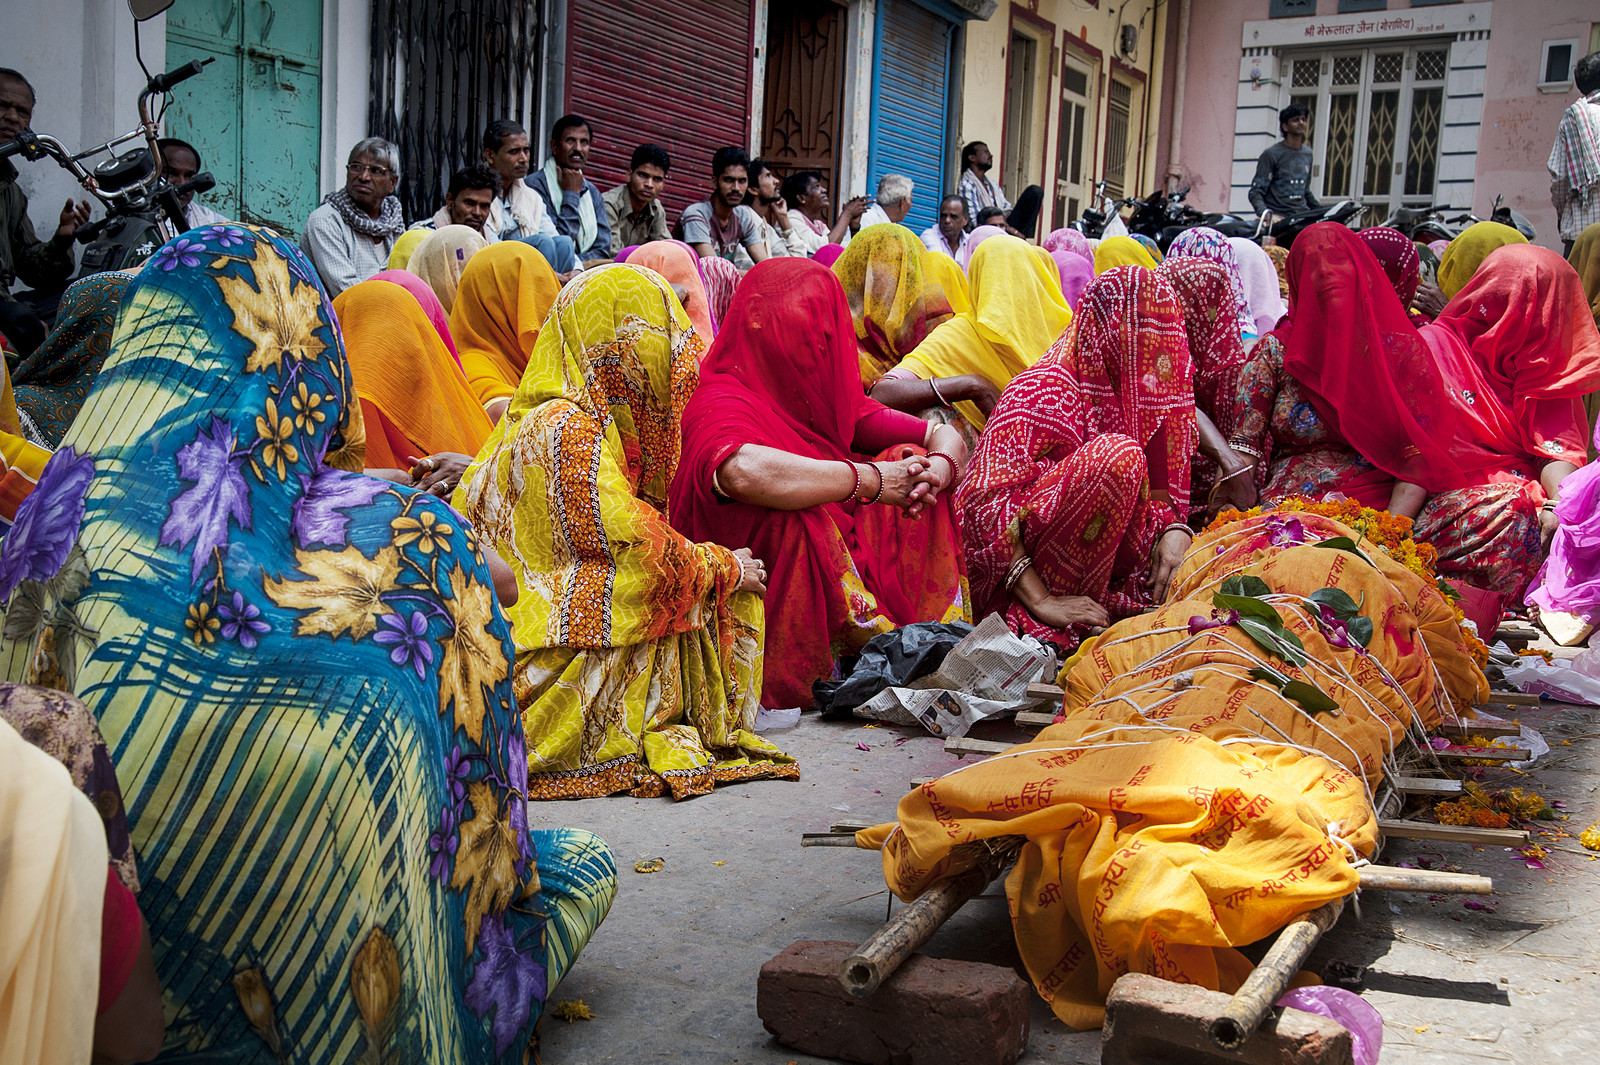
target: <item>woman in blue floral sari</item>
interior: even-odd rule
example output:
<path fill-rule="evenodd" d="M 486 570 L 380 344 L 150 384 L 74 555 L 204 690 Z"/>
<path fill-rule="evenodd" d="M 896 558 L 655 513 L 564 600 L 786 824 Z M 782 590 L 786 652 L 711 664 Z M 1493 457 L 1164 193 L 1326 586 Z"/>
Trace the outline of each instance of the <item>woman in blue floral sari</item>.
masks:
<path fill-rule="evenodd" d="M 522 1061 L 547 997 L 599 923 L 617 888 L 607 847 L 585 831 L 528 828 L 525 740 L 507 674 L 513 647 L 479 547 L 452 509 L 421 491 L 361 476 L 364 434 L 332 312 L 309 264 L 289 242 L 239 225 L 190 232 L 162 248 L 125 295 L 111 352 L 84 407 L 0 546 L 0 677 L 73 691 L 96 715 L 117 767 L 141 872 L 140 906 L 149 925 L 169 1021 L 164 1061 L 337 1063 Z"/>

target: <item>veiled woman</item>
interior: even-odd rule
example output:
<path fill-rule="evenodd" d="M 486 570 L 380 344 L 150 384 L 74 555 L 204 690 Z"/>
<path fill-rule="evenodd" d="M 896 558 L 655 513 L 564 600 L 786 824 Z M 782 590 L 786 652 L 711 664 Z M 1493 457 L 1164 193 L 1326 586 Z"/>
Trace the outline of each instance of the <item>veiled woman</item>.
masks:
<path fill-rule="evenodd" d="M 869 386 L 916 348 L 930 331 L 951 317 L 951 305 L 940 282 L 924 265 L 930 254 L 910 230 L 902 226 L 880 226 L 865 228 L 831 267 L 844 289 L 854 321 L 863 383 Z"/>
<path fill-rule="evenodd" d="M 46 449 L 54 449 L 76 416 L 110 350 L 110 342 L 117 311 L 134 273 L 107 272 L 90 275 L 72 284 L 62 296 L 55 324 L 41 346 L 19 364 L 11 377 L 16 407 L 29 436 Z"/>
<path fill-rule="evenodd" d="M 240 1061 L 522 1061 L 547 996 L 605 914 L 616 885 L 605 844 L 586 832 L 528 828 L 523 731 L 511 705 L 509 633 L 479 547 L 452 511 L 427 494 L 360 475 L 363 430 L 332 312 L 309 263 L 294 245 L 267 232 L 229 224 L 160 248 L 128 293 L 108 359 L 84 408 L 0 547 L 1 662 L 4 678 L 74 691 L 94 714 L 117 763 L 142 881 L 140 896 L 169 1010 L 168 1053 Z"/>
<path fill-rule="evenodd" d="M 530 246 L 519 241 L 503 241 L 476 253 L 461 274 L 449 322 L 468 384 L 492 423 L 499 420 L 520 382 L 543 323 L 562 285 L 544 257 Z"/>
<path fill-rule="evenodd" d="M 714 784 L 759 777 L 799 777 L 793 761 L 752 731 L 762 684 L 763 566 L 749 554 L 680 536 L 667 522 L 667 489 L 678 465 L 681 411 L 696 387 L 701 341 L 665 279 L 651 271 L 623 263 L 585 272 L 558 297 L 508 409 L 454 496 L 455 505 L 512 564 L 522 594 L 508 613 L 516 646 L 514 692 L 529 740 L 530 794 L 535 798 L 578 798 L 625 792 L 681 798 L 711 791 Z"/>

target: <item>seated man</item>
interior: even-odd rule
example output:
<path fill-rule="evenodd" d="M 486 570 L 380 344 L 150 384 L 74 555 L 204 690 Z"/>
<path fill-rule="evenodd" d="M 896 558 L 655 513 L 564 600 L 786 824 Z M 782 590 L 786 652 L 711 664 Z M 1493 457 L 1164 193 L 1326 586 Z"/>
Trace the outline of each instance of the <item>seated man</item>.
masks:
<path fill-rule="evenodd" d="M 941 253 L 955 258 L 964 238 L 968 220 L 966 202 L 959 193 L 945 196 L 940 204 L 938 220 L 935 224 L 922 231 L 920 238 L 928 250 Z"/>
<path fill-rule="evenodd" d="M 1037 234 L 1038 220 L 1043 201 L 1043 189 L 1037 185 L 1030 185 L 1023 191 L 1015 205 L 1009 201 L 1000 185 L 986 177 L 993 164 L 992 153 L 984 142 L 974 141 L 964 147 L 961 160 L 963 173 L 959 183 L 959 190 L 965 201 L 974 226 L 985 224 L 980 217 L 985 207 L 998 207 L 1004 218 L 1003 224 L 1009 234 L 1032 240 Z"/>
<path fill-rule="evenodd" d="M 174 186 L 181 185 L 193 179 L 204 167 L 197 150 L 185 141 L 170 137 L 157 140 L 162 157 L 163 170 L 168 182 Z M 190 229 L 227 223 L 231 220 L 226 216 L 204 204 L 197 201 L 193 190 L 187 190 L 178 196 Z"/>
<path fill-rule="evenodd" d="M 996 206 L 988 206 L 980 209 L 975 219 L 975 224 L 974 228 L 987 225 L 1006 227 L 1006 217 L 1004 211 Z"/>
<path fill-rule="evenodd" d="M 410 228 L 433 230 L 452 224 L 466 226 L 480 233 L 490 244 L 499 241 L 498 232 L 489 224 L 500 183 L 498 173 L 483 164 L 475 164 L 456 171 L 451 178 L 443 206 L 430 218 L 416 223 Z"/>
<path fill-rule="evenodd" d="M 36 289 L 60 290 L 75 268 L 72 246 L 77 229 L 89 220 L 89 203 L 75 205 L 69 197 L 58 219 L 58 227 L 50 241 L 38 240 L 27 214 L 27 197 L 17 182 L 17 171 L 9 160 L 0 160 L 0 332 L 21 355 L 31 353 L 44 339 L 45 329 L 35 310 L 11 296 L 12 283 L 18 279 Z M 34 91 L 30 83 L 16 70 L 0 67 L 0 143 L 8 142 L 29 125 L 35 101 Z"/>
<path fill-rule="evenodd" d="M 508 119 L 497 119 L 490 123 L 484 135 L 483 160 L 501 179 L 484 229 L 489 240 L 520 240 L 536 248 L 557 274 L 567 274 L 575 268 L 576 258 L 572 238 L 559 233 L 543 199 L 526 182 L 531 153 L 529 136 L 520 124 Z"/>
<path fill-rule="evenodd" d="M 585 177 L 584 171 L 591 144 L 591 127 L 586 119 L 575 115 L 565 115 L 558 119 L 551 134 L 549 155 L 542 169 L 527 177 L 527 185 L 541 196 L 558 232 L 572 240 L 578 261 L 588 263 L 609 260 L 611 245 L 610 226 L 602 195 L 597 186 Z"/>
<path fill-rule="evenodd" d="M 611 233 L 610 254 L 614 256 L 623 248 L 671 238 L 660 196 L 671 165 L 670 157 L 666 150 L 654 144 L 647 143 L 636 148 L 631 156 L 628 180 L 605 193 L 602 198 L 605 204 Z"/>
<path fill-rule="evenodd" d="M 756 212 L 763 224 L 762 236 L 771 256 L 809 257 L 810 253 L 803 236 L 793 224 L 781 191 L 782 177 L 763 160 L 752 160 L 749 172 L 750 177 L 746 205 Z"/>
<path fill-rule="evenodd" d="M 908 177 L 896 174 L 885 174 L 880 178 L 875 202 L 865 210 L 860 219 L 860 228 L 883 223 L 899 224 L 913 207 L 912 195 L 914 184 Z"/>
<path fill-rule="evenodd" d="M 808 256 L 813 255 L 825 244 L 834 243 L 842 246 L 848 244 L 852 225 L 857 222 L 869 203 L 864 196 L 853 197 L 844 204 L 835 220 L 829 222 L 832 216 L 828 189 L 820 172 L 815 170 L 795 172 L 783 181 L 782 189 L 792 226 L 799 235 Z"/>
<path fill-rule="evenodd" d="M 713 190 L 709 199 L 686 206 L 680 217 L 683 240 L 691 245 L 702 258 L 719 257 L 730 260 L 743 272 L 769 257 L 762 221 L 753 209 L 742 204 L 748 188 L 748 176 L 751 160 L 743 150 L 736 147 L 725 147 L 717 150 L 712 160 Z"/>
<path fill-rule="evenodd" d="M 308 218 L 300 244 L 316 267 L 330 299 L 385 269 L 396 239 L 405 229 L 400 202 L 393 194 L 399 177 L 399 151 L 396 145 L 378 136 L 359 141 L 349 153 L 346 185 L 327 196 Z"/>

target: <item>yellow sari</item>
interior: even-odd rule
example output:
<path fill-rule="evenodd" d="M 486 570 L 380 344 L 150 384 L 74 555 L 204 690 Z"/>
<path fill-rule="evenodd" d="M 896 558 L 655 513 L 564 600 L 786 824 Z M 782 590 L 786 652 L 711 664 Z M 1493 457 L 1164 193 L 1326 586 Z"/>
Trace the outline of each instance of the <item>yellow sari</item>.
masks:
<path fill-rule="evenodd" d="M 927 252 L 923 260 L 924 270 L 939 282 L 952 311 L 956 314 L 968 314 L 973 309 L 966 274 L 953 258 L 941 252 Z"/>
<path fill-rule="evenodd" d="M 469 385 L 483 407 L 515 393 L 543 322 L 560 290 L 560 283 L 546 260 L 534 248 L 517 240 L 492 245 L 474 255 L 461 274 L 449 325 Z"/>
<path fill-rule="evenodd" d="M 1131 265 L 1154 269 L 1157 264 L 1146 248 L 1130 237 L 1118 236 L 1101 241 L 1094 253 L 1094 272 L 1097 276 L 1114 267 Z"/>
<path fill-rule="evenodd" d="M 506 414 L 461 482 L 452 503 L 516 571 L 521 597 L 508 611 L 517 651 L 512 683 L 528 737 L 529 798 L 589 797 L 624 792 L 681 797 L 709 792 L 715 783 L 760 777 L 799 778 L 796 764 L 752 730 L 761 692 L 764 607 L 758 595 L 738 591 L 742 568 L 731 550 L 709 543 L 693 543 L 671 528 L 665 513 L 668 488 L 679 460 L 682 411 L 697 383 L 703 343 L 665 281 L 652 271 L 624 264 L 587 271 L 560 293 Z"/>
<path fill-rule="evenodd" d="M 24 437 L 5 360 L 0 359 L 0 524 L 9 525 L 14 517 L 17 507 L 32 491 L 52 452 L 31 442 Z"/>
<path fill-rule="evenodd" d="M 1528 243 L 1527 239 L 1515 228 L 1491 221 L 1482 221 L 1473 224 L 1449 242 L 1438 263 L 1438 284 L 1446 299 L 1453 299 L 1462 289 L 1488 255 L 1502 246 Z"/>
<path fill-rule="evenodd" d="M 392 250 L 386 268 L 391 270 L 406 269 L 415 250 L 432 231 L 427 229 L 407 229 L 397 240 Z"/>
<path fill-rule="evenodd" d="M 919 345 L 930 331 L 951 317 L 952 309 L 941 284 L 924 266 L 929 255 L 916 235 L 903 226 L 866 227 L 849 245 L 831 268 L 843 286 L 851 310 L 863 384 L 871 385 Z"/>
<path fill-rule="evenodd" d="M 996 235 L 982 242 L 973 254 L 968 273 L 972 310 L 956 315 L 931 332 L 899 365 L 921 379 L 978 373 L 1002 390 L 1016 374 L 1034 365 L 1071 322 L 1071 310 L 1061 292 L 1058 277 L 1023 240 L 1007 235 Z M 974 428 L 982 429 L 986 418 L 971 401 L 960 401 L 953 405 Z"/>

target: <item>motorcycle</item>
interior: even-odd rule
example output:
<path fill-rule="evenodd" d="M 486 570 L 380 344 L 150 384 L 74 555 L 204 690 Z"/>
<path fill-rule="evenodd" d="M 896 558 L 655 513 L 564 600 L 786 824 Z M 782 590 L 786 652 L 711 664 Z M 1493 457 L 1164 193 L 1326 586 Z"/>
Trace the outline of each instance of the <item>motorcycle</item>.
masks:
<path fill-rule="evenodd" d="M 0 160 L 19 155 L 30 162 L 51 159 L 74 176 L 83 188 L 105 207 L 105 217 L 78 229 L 75 239 L 85 246 L 77 276 L 139 267 L 162 244 L 189 228 L 180 198 L 187 192 L 205 192 L 216 184 L 207 171 L 176 187 L 165 180 L 161 155 L 157 143 L 160 108 L 152 110 L 151 99 L 166 96 L 178 84 L 200 74 L 211 59 L 195 60 L 166 73 L 151 76 L 146 68 L 147 85 L 138 98 L 138 127 L 88 150 L 74 153 L 54 137 L 24 128 L 15 138 L 0 145 Z M 137 54 L 139 24 L 166 10 L 174 0 L 128 0 L 135 22 L 135 45 Z M 110 155 L 88 170 L 83 162 L 101 154 Z M 123 153 L 116 150 L 122 146 L 141 139 L 144 143 Z"/>
<path fill-rule="evenodd" d="M 1452 240 L 1470 226 L 1484 220 L 1466 209 L 1435 205 L 1420 207 L 1399 207 L 1381 225 L 1400 231 L 1417 242 L 1426 244 L 1436 240 Z M 1496 196 L 1489 220 L 1517 229 L 1530 242 L 1536 238 L 1536 231 L 1526 217 L 1504 205 L 1504 194 Z"/>
<path fill-rule="evenodd" d="M 1345 199 L 1288 215 L 1279 215 L 1269 230 L 1263 225 L 1264 219 L 1248 214 L 1228 212 L 1202 213 L 1184 202 L 1190 187 L 1178 189 L 1169 195 L 1159 189 L 1143 199 L 1111 200 L 1105 193 L 1105 181 L 1096 184 L 1096 196 L 1101 205 L 1100 209 L 1087 211 L 1072 225 L 1089 237 L 1102 237 L 1109 218 L 1122 207 L 1132 207 L 1132 213 L 1126 221 L 1128 232 L 1149 236 L 1164 253 L 1180 232 L 1205 225 L 1229 237 L 1242 237 L 1259 242 L 1269 234 L 1277 243 L 1288 247 L 1301 230 L 1319 222 L 1333 221 L 1345 224 L 1363 209 L 1357 201 Z"/>

